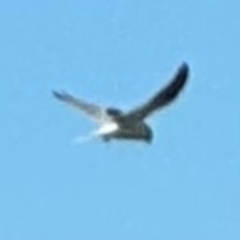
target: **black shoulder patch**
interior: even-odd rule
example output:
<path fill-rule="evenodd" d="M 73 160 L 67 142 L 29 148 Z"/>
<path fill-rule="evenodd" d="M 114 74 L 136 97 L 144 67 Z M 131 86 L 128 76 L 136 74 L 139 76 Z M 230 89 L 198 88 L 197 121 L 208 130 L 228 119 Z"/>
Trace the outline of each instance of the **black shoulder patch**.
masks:
<path fill-rule="evenodd" d="M 107 114 L 111 115 L 109 116 L 117 117 L 122 115 L 122 111 L 118 109 L 114 108 L 109 108 L 105 111 L 107 111 Z"/>

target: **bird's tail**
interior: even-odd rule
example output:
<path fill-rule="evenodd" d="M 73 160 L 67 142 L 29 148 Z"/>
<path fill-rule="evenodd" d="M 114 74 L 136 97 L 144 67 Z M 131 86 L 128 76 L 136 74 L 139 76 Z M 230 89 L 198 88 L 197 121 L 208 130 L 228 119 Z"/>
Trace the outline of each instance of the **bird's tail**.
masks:
<path fill-rule="evenodd" d="M 90 141 L 97 136 L 96 135 L 93 131 L 92 133 L 89 134 L 84 136 L 79 136 L 73 139 L 72 143 L 75 145 L 80 144 L 82 144 Z"/>

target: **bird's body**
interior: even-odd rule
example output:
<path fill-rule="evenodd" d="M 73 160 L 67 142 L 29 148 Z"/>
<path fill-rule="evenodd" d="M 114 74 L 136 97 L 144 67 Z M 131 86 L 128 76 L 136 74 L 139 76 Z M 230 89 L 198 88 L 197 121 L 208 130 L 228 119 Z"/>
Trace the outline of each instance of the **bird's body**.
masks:
<path fill-rule="evenodd" d="M 151 114 L 158 109 L 163 107 L 167 105 L 173 101 L 178 95 L 183 88 L 187 80 L 189 70 L 187 64 L 183 64 L 179 69 L 177 73 L 173 78 L 169 85 L 168 85 L 159 92 L 152 98 L 144 104 L 128 112 L 122 112 L 121 110 L 114 108 L 105 108 L 92 104 L 86 102 L 82 100 L 76 98 L 69 94 L 64 92 L 60 93 L 54 91 L 53 93 L 56 98 L 67 103 L 80 110 L 86 113 L 100 124 L 100 128 L 92 134 L 95 136 L 101 137 L 104 141 L 109 141 L 113 139 L 132 140 L 138 140 L 147 142 L 151 143 L 153 136 L 153 132 L 150 127 L 146 124 L 144 120 Z"/>
<path fill-rule="evenodd" d="M 117 139 L 142 140 L 147 140 L 147 139 L 151 140 L 152 136 L 152 132 L 149 126 L 145 123 L 140 121 L 136 122 L 128 122 L 130 123 L 124 122 L 117 122 L 113 121 L 115 122 L 110 122 L 103 125 L 97 130 L 96 135 L 100 136 L 102 137 L 104 141 L 108 141 L 112 139 Z"/>

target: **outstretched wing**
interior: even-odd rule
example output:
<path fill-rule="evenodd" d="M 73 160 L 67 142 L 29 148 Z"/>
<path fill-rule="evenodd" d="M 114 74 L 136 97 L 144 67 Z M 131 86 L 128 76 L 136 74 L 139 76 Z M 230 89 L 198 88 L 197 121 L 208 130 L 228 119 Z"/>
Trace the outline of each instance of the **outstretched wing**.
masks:
<path fill-rule="evenodd" d="M 83 112 L 89 116 L 94 120 L 100 123 L 102 123 L 110 120 L 110 118 L 104 108 L 84 101 L 74 97 L 71 95 L 65 92 L 61 92 L 53 91 L 53 95 L 58 99 Z"/>
<path fill-rule="evenodd" d="M 189 74 L 189 68 L 187 64 L 183 63 L 180 67 L 170 83 L 167 86 L 161 90 L 147 102 L 139 107 L 134 109 L 128 113 L 128 116 L 131 117 L 142 119 L 146 118 L 148 116 L 156 110 L 162 107 L 166 106 L 174 100 L 178 95 L 181 91 L 185 85 Z"/>

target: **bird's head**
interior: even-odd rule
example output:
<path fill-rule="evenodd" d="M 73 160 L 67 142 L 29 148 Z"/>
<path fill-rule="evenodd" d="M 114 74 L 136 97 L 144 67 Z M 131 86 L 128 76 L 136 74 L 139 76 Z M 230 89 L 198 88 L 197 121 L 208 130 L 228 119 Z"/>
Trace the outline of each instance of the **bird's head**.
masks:
<path fill-rule="evenodd" d="M 111 116 L 112 117 L 120 117 L 122 115 L 122 111 L 118 109 L 114 108 L 110 107 L 112 108 L 108 108 L 107 110 L 107 114 Z"/>

